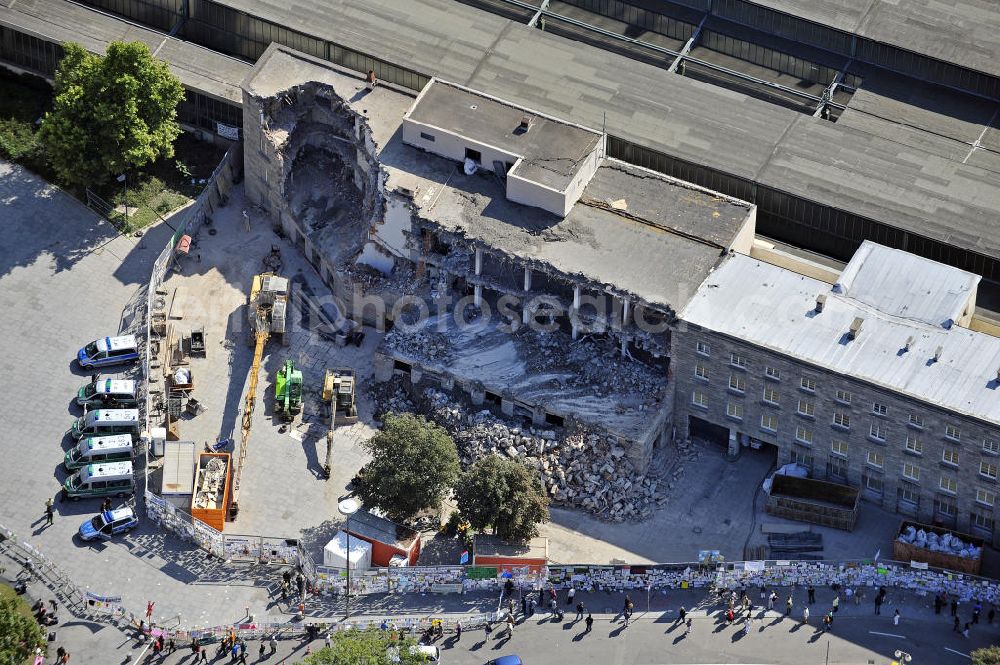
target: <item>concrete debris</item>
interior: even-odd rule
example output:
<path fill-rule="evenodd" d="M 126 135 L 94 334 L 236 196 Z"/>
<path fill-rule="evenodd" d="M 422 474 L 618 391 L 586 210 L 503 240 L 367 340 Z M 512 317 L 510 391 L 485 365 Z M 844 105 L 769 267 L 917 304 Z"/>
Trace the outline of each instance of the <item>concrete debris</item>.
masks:
<path fill-rule="evenodd" d="M 383 343 L 385 348 L 392 352 L 405 357 L 418 357 L 425 361 L 446 364 L 450 361 L 453 355 L 453 348 L 451 339 L 446 335 L 427 328 L 419 330 L 402 332 L 398 329 L 394 329 L 385 336 Z"/>
<path fill-rule="evenodd" d="M 641 521 L 651 517 L 655 507 L 666 501 L 666 483 L 638 473 L 619 446 L 595 433 L 580 429 L 570 431 L 521 426 L 516 423 L 499 418 L 487 410 L 476 410 L 458 403 L 450 395 L 431 387 L 422 390 L 415 405 L 401 389 L 384 382 L 371 387 L 378 417 L 387 412 L 412 411 L 422 414 L 448 431 L 455 441 L 463 469 L 487 455 L 495 454 L 517 460 L 537 471 L 553 504 L 580 508 L 610 522 Z"/>

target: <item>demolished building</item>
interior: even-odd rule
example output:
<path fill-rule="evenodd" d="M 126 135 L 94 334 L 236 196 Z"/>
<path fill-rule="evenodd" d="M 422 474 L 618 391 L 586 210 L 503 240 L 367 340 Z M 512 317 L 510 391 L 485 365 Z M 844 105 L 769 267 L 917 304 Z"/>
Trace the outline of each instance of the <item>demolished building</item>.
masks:
<path fill-rule="evenodd" d="M 390 85 L 368 86 L 356 73 L 273 44 L 244 81 L 245 174 L 248 199 L 260 205 L 315 265 L 349 317 L 391 329 L 376 357 L 376 380 L 402 376 L 413 386 L 434 385 L 525 423 L 595 431 L 622 448 L 638 470 L 648 466 L 654 447 L 671 439 L 673 394 L 670 363 L 671 328 L 700 285 L 728 253 L 751 253 L 757 209 L 751 204 L 606 157 L 604 132 L 560 120 L 446 81 L 431 80 L 419 95 Z"/>

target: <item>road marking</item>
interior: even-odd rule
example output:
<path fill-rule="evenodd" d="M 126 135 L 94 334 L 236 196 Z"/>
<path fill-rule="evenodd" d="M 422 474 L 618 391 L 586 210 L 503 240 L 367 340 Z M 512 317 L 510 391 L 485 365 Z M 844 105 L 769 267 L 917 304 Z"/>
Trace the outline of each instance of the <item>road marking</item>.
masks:
<path fill-rule="evenodd" d="M 971 656 L 967 654 L 957 651 L 947 647 L 943 647 L 945 650 L 955 654 L 971 660 Z"/>
<path fill-rule="evenodd" d="M 906 637 L 902 635 L 886 633 L 874 631 L 869 631 L 870 634 L 897 638 L 900 639 L 906 639 Z"/>

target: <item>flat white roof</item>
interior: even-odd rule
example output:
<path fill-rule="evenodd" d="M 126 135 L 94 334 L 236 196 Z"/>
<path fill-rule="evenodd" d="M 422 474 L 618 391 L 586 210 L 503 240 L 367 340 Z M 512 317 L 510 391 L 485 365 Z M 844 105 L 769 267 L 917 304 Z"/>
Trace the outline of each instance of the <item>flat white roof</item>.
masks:
<path fill-rule="evenodd" d="M 97 450 L 104 450 L 114 448 L 133 447 L 134 444 L 131 435 L 126 434 L 124 435 L 117 435 L 98 437 L 88 437 L 78 446 L 82 449 Z"/>
<path fill-rule="evenodd" d="M 737 253 L 728 257 L 700 287 L 681 315 L 683 320 L 844 375 L 850 376 L 961 414 L 1000 424 L 1000 383 L 996 380 L 1000 365 L 1000 339 L 956 326 L 949 329 L 916 320 L 892 316 L 859 300 L 832 292 L 828 284 Z M 855 318 L 863 318 L 862 330 L 855 340 L 848 339 L 848 332 Z M 827 292 L 827 300 L 822 314 L 815 311 L 816 295 Z M 903 350 L 909 337 L 914 338 L 909 350 Z M 942 353 L 936 362 L 933 358 L 939 346 Z"/>
<path fill-rule="evenodd" d="M 117 475 L 132 474 L 133 467 L 131 462 L 113 462 L 115 463 L 92 464 L 86 466 L 81 472 L 81 477 L 87 478 Z"/>
<path fill-rule="evenodd" d="M 135 394 L 135 380 L 106 379 L 95 381 L 95 392 L 98 394 Z"/>
<path fill-rule="evenodd" d="M 886 314 L 948 328 L 962 316 L 981 279 L 978 275 L 900 250 L 887 247 L 866 240 L 851 258 L 834 287 L 835 291 L 875 308 Z"/>
<path fill-rule="evenodd" d="M 110 350 L 137 349 L 137 343 L 135 335 L 125 335 L 121 336 L 107 337 L 96 340 L 96 344 L 99 350 L 104 351 Z"/>
<path fill-rule="evenodd" d="M 100 422 L 133 422 L 138 421 L 139 414 L 137 409 L 101 409 L 87 413 L 87 422 L 95 423 Z"/>

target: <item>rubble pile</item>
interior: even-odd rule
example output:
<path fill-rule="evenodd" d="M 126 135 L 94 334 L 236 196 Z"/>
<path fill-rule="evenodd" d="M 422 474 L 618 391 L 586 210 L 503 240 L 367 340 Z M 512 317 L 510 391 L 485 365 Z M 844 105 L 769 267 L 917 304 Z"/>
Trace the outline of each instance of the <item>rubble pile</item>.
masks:
<path fill-rule="evenodd" d="M 584 339 L 567 343 L 565 335 L 546 333 L 522 327 L 512 335 L 522 356 L 529 359 L 529 371 L 541 373 L 572 369 L 572 376 L 563 383 L 568 387 L 578 387 L 592 389 L 603 395 L 622 393 L 644 396 L 648 401 L 660 401 L 666 378 L 663 374 L 643 363 L 621 358 L 619 350 Z"/>
<path fill-rule="evenodd" d="M 637 473 L 621 447 L 610 443 L 598 434 L 581 430 L 563 433 L 536 427 L 521 428 L 497 417 L 487 410 L 469 412 L 445 393 L 429 387 L 421 393 L 421 409 L 429 419 L 444 427 L 455 440 L 463 468 L 488 455 L 495 454 L 517 460 L 538 471 L 553 504 L 579 507 L 603 519 L 614 522 L 645 519 L 651 516 L 654 507 L 666 501 L 666 497 L 658 492 L 661 482 Z"/>
<path fill-rule="evenodd" d="M 452 342 L 446 335 L 429 329 L 413 331 L 409 330 L 402 332 L 394 329 L 385 336 L 383 343 L 384 347 L 389 351 L 404 357 L 419 357 L 422 361 L 439 362 L 445 364 L 452 358 L 453 352 Z"/>

